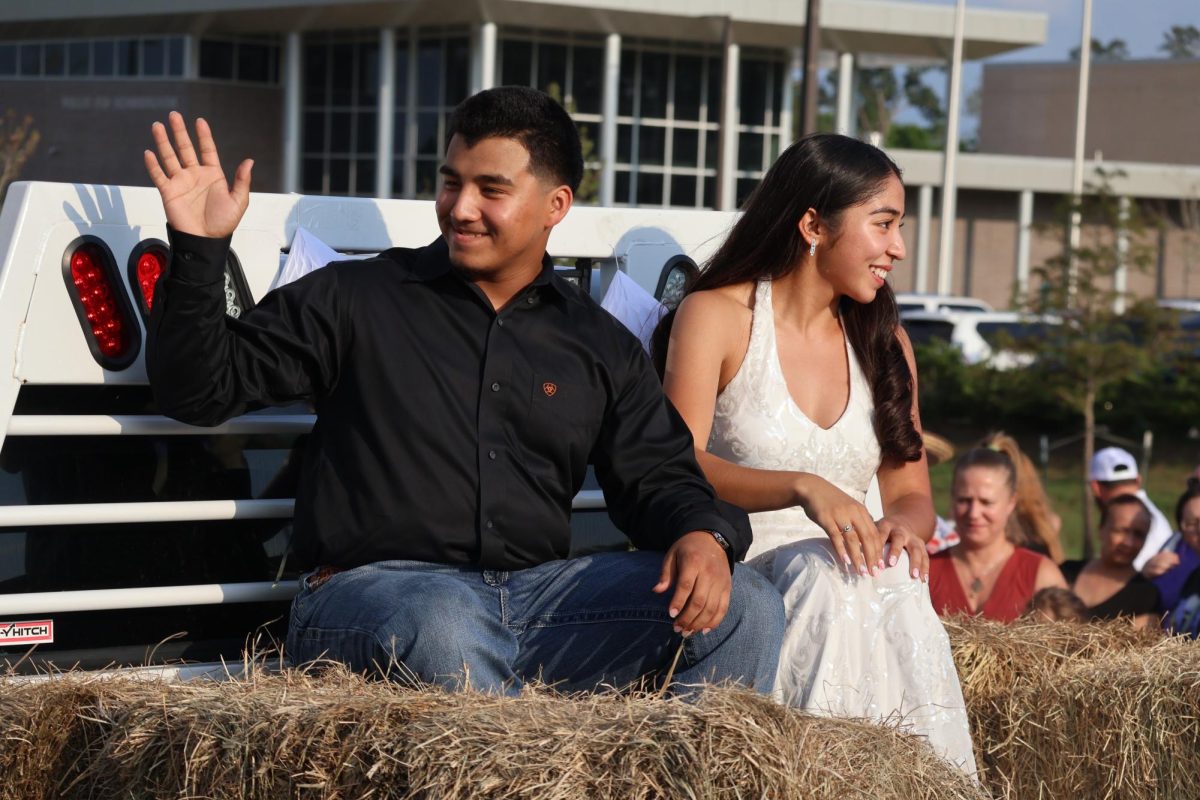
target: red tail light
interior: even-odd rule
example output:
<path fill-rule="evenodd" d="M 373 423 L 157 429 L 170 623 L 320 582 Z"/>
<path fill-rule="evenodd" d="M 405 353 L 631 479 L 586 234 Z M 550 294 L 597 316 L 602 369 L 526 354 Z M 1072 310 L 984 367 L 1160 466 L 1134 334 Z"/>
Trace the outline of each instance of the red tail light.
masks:
<path fill-rule="evenodd" d="M 138 285 L 142 299 L 148 309 L 152 308 L 154 287 L 165 266 L 164 258 L 159 254 L 154 252 L 147 252 L 142 254 L 137 263 L 137 269 Z"/>
<path fill-rule="evenodd" d="M 121 369 L 129 365 L 136 356 L 140 345 L 140 329 L 134 319 L 128 298 L 122 288 L 110 251 L 100 240 L 86 235 L 68 247 L 64 261 L 64 277 L 91 352 L 101 366 L 113 370 Z"/>
<path fill-rule="evenodd" d="M 154 292 L 157 281 L 166 268 L 169 255 L 168 246 L 162 241 L 155 239 L 141 241 L 133 250 L 128 263 L 128 278 L 132 292 L 144 320 L 148 319 L 153 302 Z"/>

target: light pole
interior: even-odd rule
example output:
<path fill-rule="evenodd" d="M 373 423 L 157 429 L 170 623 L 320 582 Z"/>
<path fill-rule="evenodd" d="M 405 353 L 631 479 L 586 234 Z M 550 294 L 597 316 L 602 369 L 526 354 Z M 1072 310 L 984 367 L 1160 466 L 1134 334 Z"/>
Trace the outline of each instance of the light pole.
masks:
<path fill-rule="evenodd" d="M 938 266 L 938 293 L 945 295 L 951 293 L 954 268 L 954 231 L 956 212 L 956 167 L 959 133 L 961 68 L 965 22 L 966 0 L 957 0 L 956 7 L 953 46 L 947 104 L 947 122 L 941 202 L 941 206 Z"/>

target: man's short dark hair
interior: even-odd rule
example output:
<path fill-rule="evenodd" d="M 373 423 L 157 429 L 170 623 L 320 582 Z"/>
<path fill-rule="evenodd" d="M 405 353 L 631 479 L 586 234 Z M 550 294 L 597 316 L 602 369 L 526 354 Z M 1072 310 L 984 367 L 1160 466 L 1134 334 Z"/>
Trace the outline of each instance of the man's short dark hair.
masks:
<path fill-rule="evenodd" d="M 446 136 L 447 146 L 452 136 L 459 135 L 470 148 L 483 139 L 492 137 L 509 138 L 519 141 L 530 154 L 529 169 L 538 177 L 569 186 L 573 192 L 577 191 L 583 176 L 583 160 L 579 135 L 572 119 L 563 107 L 546 93 L 528 87 L 505 86 L 479 92 L 460 103 L 451 116 Z"/>

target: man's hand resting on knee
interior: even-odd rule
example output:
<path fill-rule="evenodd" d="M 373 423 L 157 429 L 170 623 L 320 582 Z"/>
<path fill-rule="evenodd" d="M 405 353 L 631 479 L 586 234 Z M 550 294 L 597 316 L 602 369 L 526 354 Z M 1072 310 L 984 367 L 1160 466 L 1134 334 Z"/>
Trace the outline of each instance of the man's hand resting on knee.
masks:
<path fill-rule="evenodd" d="M 709 531 L 693 531 L 680 538 L 666 553 L 659 582 L 652 588 L 655 593 L 664 593 L 674 585 L 675 589 L 669 605 L 670 616 L 675 619 L 675 631 L 688 635 L 696 632 L 707 633 L 721 622 L 727 612 L 732 585 L 728 556 Z"/>

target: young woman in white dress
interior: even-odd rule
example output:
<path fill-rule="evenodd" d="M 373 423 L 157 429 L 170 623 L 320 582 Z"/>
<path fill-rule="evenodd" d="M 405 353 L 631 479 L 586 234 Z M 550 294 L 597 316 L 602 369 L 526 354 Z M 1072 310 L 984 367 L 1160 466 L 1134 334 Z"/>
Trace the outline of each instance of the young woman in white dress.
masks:
<path fill-rule="evenodd" d="M 743 214 L 671 318 L 660 327 L 655 344 L 667 394 L 692 429 L 700 463 L 719 495 L 749 511 L 755 539 L 747 562 L 775 583 L 784 596 L 788 622 L 775 691 L 783 702 L 818 713 L 901 722 L 966 771 L 975 769 L 964 704 L 946 634 L 928 598 L 926 542 L 934 530 L 935 518 L 917 408 L 915 362 L 886 277 L 906 253 L 900 230 L 906 199 L 898 168 L 881 150 L 848 137 L 815 134 L 785 150 L 747 202 Z M 878 479 L 882 508 L 869 509 L 865 500 L 873 477 Z"/>

